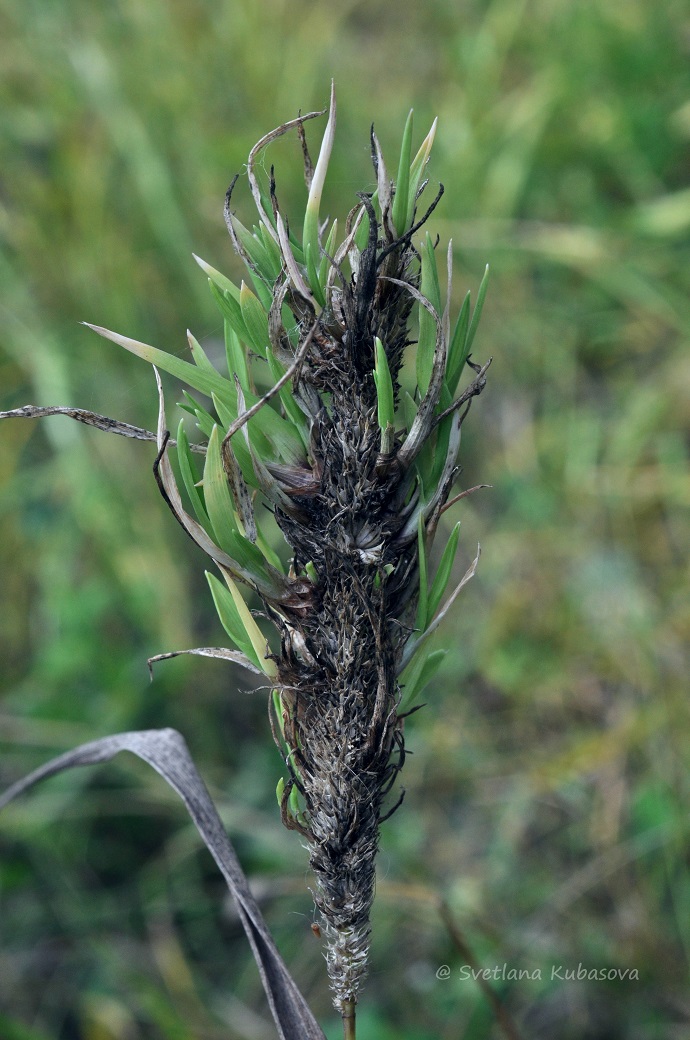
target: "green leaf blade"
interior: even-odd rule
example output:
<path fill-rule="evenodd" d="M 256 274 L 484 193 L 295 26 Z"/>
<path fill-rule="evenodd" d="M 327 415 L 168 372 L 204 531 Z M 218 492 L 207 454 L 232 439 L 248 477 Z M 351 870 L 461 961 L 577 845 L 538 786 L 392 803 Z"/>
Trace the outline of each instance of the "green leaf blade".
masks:
<path fill-rule="evenodd" d="M 177 452 L 179 467 L 185 488 L 198 520 L 210 536 L 213 530 L 201 493 L 196 485 L 197 481 L 192 454 L 190 450 L 188 438 L 184 426 L 184 420 L 180 419 L 177 433 Z"/>
<path fill-rule="evenodd" d="M 408 210 L 410 179 L 411 151 L 413 127 L 413 111 L 410 110 L 405 126 L 401 148 L 399 164 L 392 210 L 393 223 L 398 235 L 402 235 L 407 229 L 406 225 Z"/>
<path fill-rule="evenodd" d="M 449 348 L 445 383 L 452 398 L 455 394 L 460 377 L 469 353 L 467 342 L 467 337 L 469 326 L 471 299 L 471 293 L 468 291 L 465 297 L 458 317 Z"/>
<path fill-rule="evenodd" d="M 428 618 L 432 620 L 440 604 L 448 584 L 451 575 L 459 538 L 460 528 L 460 522 L 458 522 L 453 529 L 445 547 L 430 590 L 428 602 Z"/>
<path fill-rule="evenodd" d="M 437 341 L 437 326 L 433 316 L 426 308 L 419 305 L 419 335 L 416 359 L 416 369 L 417 381 L 422 397 L 426 394 L 430 384 Z M 425 245 L 422 251 L 421 291 L 438 315 L 441 311 L 440 288 L 435 252 L 430 234 L 427 233 Z"/>
<path fill-rule="evenodd" d="M 388 426 L 393 426 L 395 409 L 394 404 L 394 390 L 385 349 L 380 338 L 375 337 L 375 368 L 373 373 L 377 391 L 377 415 L 379 428 L 384 435 Z"/>
<path fill-rule="evenodd" d="M 467 335 L 467 343 L 466 348 L 468 356 L 471 351 L 480 320 L 488 288 L 489 278 L 489 266 L 487 263 L 485 270 L 479 289 L 476 303 Z"/>
<path fill-rule="evenodd" d="M 212 283 L 219 289 L 230 294 L 239 303 L 239 289 L 231 280 L 195 254 L 192 254 L 194 259 L 204 272 Z"/>
<path fill-rule="evenodd" d="M 217 542 L 224 551 L 234 558 L 238 531 L 234 519 L 234 505 L 221 457 L 221 430 L 215 425 L 208 444 L 203 477 L 203 486 L 206 508 Z"/>
<path fill-rule="evenodd" d="M 224 319 L 228 321 L 242 343 L 251 344 L 251 338 L 243 318 L 239 296 L 236 298 L 228 292 L 220 288 L 210 280 L 209 287 L 214 298 Z"/>
<path fill-rule="evenodd" d="M 412 227 L 417 196 L 435 137 L 438 122 L 435 118 L 432 126 L 416 155 L 411 165 L 408 203 L 406 221 L 406 228 Z"/>
<path fill-rule="evenodd" d="M 240 293 L 240 304 L 242 319 L 251 345 L 262 357 L 269 342 L 268 323 L 268 316 L 263 306 L 258 298 L 246 284 L 242 282 Z"/>
<path fill-rule="evenodd" d="M 120 335 L 104 328 L 87 323 L 83 323 L 101 336 L 114 342 L 142 359 L 174 376 L 195 389 L 211 397 L 214 393 L 224 400 L 236 398 L 235 388 L 230 382 L 214 370 L 213 372 L 206 370 L 150 345 Z"/>
<path fill-rule="evenodd" d="M 311 262 L 315 271 L 320 252 L 319 243 L 319 224 L 320 204 L 335 136 L 336 120 L 336 104 L 334 84 L 332 82 L 329 111 L 329 115 L 317 162 L 313 174 L 306 207 L 303 228 L 302 244 L 307 267 L 309 266 L 309 250 L 311 253 Z M 312 290 L 316 298 L 315 286 L 312 281 Z M 310 282 L 312 276 L 309 272 Z"/>
<path fill-rule="evenodd" d="M 407 709 L 423 691 L 436 674 L 449 651 L 441 649 L 428 653 L 421 653 L 415 656 L 401 675 L 400 682 L 403 689 L 403 704 Z"/>
<path fill-rule="evenodd" d="M 274 264 L 263 242 L 257 235 L 250 232 L 232 212 L 230 218 L 234 230 L 241 245 L 261 278 L 271 283 L 275 280 Z"/>
<path fill-rule="evenodd" d="M 421 633 L 426 629 L 429 617 L 428 606 L 428 566 L 425 541 L 425 529 L 422 515 L 420 514 L 418 525 L 418 557 L 419 579 L 419 594 L 415 628 Z"/>
<path fill-rule="evenodd" d="M 224 322 L 224 341 L 228 370 L 231 375 L 236 375 L 245 394 L 250 393 L 251 386 L 248 360 L 241 341 L 231 324 L 226 318 Z"/>
<path fill-rule="evenodd" d="M 234 600 L 230 592 L 219 580 L 216 576 L 207 571 L 206 576 L 214 602 L 217 613 L 223 627 L 235 646 L 240 650 L 258 667 L 262 667 L 250 639 L 247 634 Z"/>
<path fill-rule="evenodd" d="M 314 249 L 311 242 L 307 242 L 305 249 L 306 264 L 308 281 L 314 297 L 321 307 L 325 306 L 325 297 L 314 258 Z"/>

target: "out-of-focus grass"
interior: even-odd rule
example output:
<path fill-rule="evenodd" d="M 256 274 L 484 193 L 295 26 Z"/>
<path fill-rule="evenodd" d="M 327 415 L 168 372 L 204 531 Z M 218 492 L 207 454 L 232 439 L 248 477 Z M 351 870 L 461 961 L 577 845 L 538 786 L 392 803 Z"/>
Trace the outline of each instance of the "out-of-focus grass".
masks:
<path fill-rule="evenodd" d="M 187 324 L 207 344 L 219 335 L 219 323 L 191 249 L 231 274 L 237 268 L 220 218 L 223 191 L 258 136 L 284 118 L 324 104 L 332 74 L 339 92 L 339 128 L 327 198 L 344 215 L 356 190 L 372 184 L 367 130 L 372 119 L 390 155 L 411 104 L 420 132 L 441 117 L 431 174 L 447 185 L 436 227 L 456 244 L 458 302 L 490 259 L 494 273 L 476 356 L 494 355 L 490 387 L 465 425 L 462 485 L 494 484 L 446 514 L 463 520 L 459 575 L 482 540 L 482 565 L 442 633 L 454 651 L 407 733 L 406 802 L 385 828 L 374 934 L 374 964 L 361 1015 L 361 1036 L 481 1040 L 498 1035 L 489 1010 L 432 907 L 444 893 L 478 962 L 541 971 L 542 979 L 494 982 L 526 1037 L 671 1038 L 687 1033 L 690 890 L 688 883 L 688 439 L 690 23 L 686 4 L 528 2 L 389 4 L 226 3 L 0 0 L 0 404 L 77 404 L 150 427 L 157 409 L 148 368 L 77 326 L 86 319 L 183 353 Z M 305 882 L 305 853 L 279 825 L 273 793 L 280 766 L 265 721 L 264 693 L 248 695 L 243 678 L 217 662 L 175 660 L 147 684 L 144 661 L 151 652 L 221 641 L 196 555 L 159 500 L 150 471 L 153 451 L 54 418 L 34 427 L 17 420 L 0 427 L 1 780 L 6 783 L 61 748 L 118 729 L 171 724 L 183 730 L 214 792 L 288 960 L 323 1021 L 332 1022 Z M 52 781 L 0 817 L 0 1036 L 35 1040 L 270 1037 L 254 968 L 220 883 L 172 795 L 135 763 Z M 285 208 L 303 192 L 297 146 L 284 142 L 270 150 Z M 639 982 L 552 980 L 551 967 L 579 965 L 638 969 Z M 239 214 L 252 212 L 243 179 L 235 194 Z"/>

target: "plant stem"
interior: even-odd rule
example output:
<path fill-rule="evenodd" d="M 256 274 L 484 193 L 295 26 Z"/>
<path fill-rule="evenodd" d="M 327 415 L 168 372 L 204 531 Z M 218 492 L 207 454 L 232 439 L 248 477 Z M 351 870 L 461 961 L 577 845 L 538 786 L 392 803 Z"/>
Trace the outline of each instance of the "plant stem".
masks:
<path fill-rule="evenodd" d="M 343 1001 L 342 1011 L 343 1031 L 343 1040 L 356 1040 L 356 1004 L 354 1000 Z"/>

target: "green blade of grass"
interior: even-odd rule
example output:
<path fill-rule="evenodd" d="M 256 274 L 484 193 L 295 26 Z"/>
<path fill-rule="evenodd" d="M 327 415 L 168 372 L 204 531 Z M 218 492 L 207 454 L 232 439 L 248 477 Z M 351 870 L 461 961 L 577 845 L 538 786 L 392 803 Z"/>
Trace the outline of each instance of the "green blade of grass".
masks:
<path fill-rule="evenodd" d="M 434 119 L 432 126 L 411 164 L 410 175 L 409 193 L 405 225 L 406 229 L 412 226 L 414 219 L 414 213 L 419 187 L 422 182 L 425 169 L 434 141 L 438 120 Z"/>
<path fill-rule="evenodd" d="M 199 521 L 210 535 L 213 529 L 200 492 L 196 485 L 197 481 L 194 464 L 189 446 L 189 441 L 184 426 L 184 422 L 181 418 L 177 433 L 177 451 L 179 467 L 183 482 L 188 496 Z"/>
<path fill-rule="evenodd" d="M 260 356 L 264 355 L 266 346 L 269 342 L 268 323 L 268 316 L 261 302 L 246 284 L 242 282 L 240 292 L 240 303 L 242 319 L 248 333 L 250 344 Z"/>
<path fill-rule="evenodd" d="M 487 264 L 485 270 L 479 289 L 476 303 L 467 335 L 467 342 L 466 346 L 467 356 L 471 351 L 472 347 L 481 316 L 488 287 L 489 275 L 489 265 Z"/>
<path fill-rule="evenodd" d="M 243 390 L 247 395 L 251 390 L 249 367 L 246 352 L 239 337 L 228 320 L 224 318 L 224 338 L 227 366 L 231 375 L 237 375 Z"/>
<path fill-rule="evenodd" d="M 321 258 L 319 268 L 318 277 L 320 286 L 325 286 L 330 268 L 330 262 L 329 257 L 334 257 L 335 253 L 335 246 L 337 237 L 338 219 L 334 219 L 324 247 L 324 254 Z"/>
<path fill-rule="evenodd" d="M 274 278 L 279 277 L 282 267 L 282 259 L 279 247 L 271 235 L 262 221 L 260 221 L 258 227 L 259 234 L 267 254 L 268 254 L 272 268 L 275 273 Z"/>
<path fill-rule="evenodd" d="M 398 235 L 402 235 L 407 229 L 406 225 L 408 209 L 410 181 L 411 150 L 413 126 L 413 110 L 410 110 L 404 130 L 392 209 L 392 220 Z"/>
<path fill-rule="evenodd" d="M 190 331 L 187 329 L 187 337 L 189 345 L 194 361 L 198 368 L 204 370 L 208 373 L 213 375 L 217 374 L 216 370 L 199 343 Z"/>
<path fill-rule="evenodd" d="M 256 657 L 257 662 L 264 673 L 270 676 L 277 676 L 277 665 L 271 660 L 266 658 L 267 640 L 261 631 L 231 575 L 222 567 L 223 574 L 237 611 L 238 616 Z"/>
<path fill-rule="evenodd" d="M 179 402 L 179 406 L 190 414 L 194 416 L 197 421 L 197 426 L 207 439 L 210 437 L 216 421 L 212 415 L 190 395 L 186 389 L 183 393 L 187 403 L 183 402 Z"/>
<path fill-rule="evenodd" d="M 304 220 L 302 242 L 307 268 L 310 260 L 307 252 L 311 251 L 311 261 L 315 272 L 320 253 L 319 242 L 319 216 L 321 199 L 333 145 L 336 125 L 336 102 L 334 85 L 332 82 L 330 102 L 329 116 L 318 158 L 311 182 Z M 312 283 L 312 291 L 317 295 Z"/>
<path fill-rule="evenodd" d="M 273 580 L 267 563 L 259 547 L 255 544 L 239 530 L 235 516 L 235 506 L 221 456 L 221 443 L 222 433 L 219 427 L 215 426 L 208 445 L 203 480 L 204 499 L 207 512 L 218 544 L 230 556 L 261 585 L 265 585 Z M 253 483 L 257 482 L 252 471 Z"/>
<path fill-rule="evenodd" d="M 232 281 L 205 261 L 195 254 L 192 254 L 195 260 L 213 284 L 222 291 L 227 292 L 239 303 L 239 289 Z"/>
<path fill-rule="evenodd" d="M 257 235 L 250 232 L 239 220 L 234 214 L 230 213 L 229 217 L 238 240 L 261 277 L 267 282 L 272 283 L 279 272 L 275 272 L 275 265 L 263 242 Z"/>
<path fill-rule="evenodd" d="M 455 394 L 456 389 L 469 352 L 467 344 L 467 337 L 470 317 L 471 299 L 471 294 L 468 290 L 466 295 L 451 339 L 446 370 L 446 385 L 452 398 Z"/>
<path fill-rule="evenodd" d="M 453 529 L 444 550 L 430 590 L 428 602 L 428 618 L 433 618 L 440 604 L 448 584 L 451 575 L 459 538 L 460 522 L 458 522 Z"/>
<path fill-rule="evenodd" d="M 123 336 L 101 327 L 84 322 L 84 324 L 101 336 L 114 342 L 137 356 L 174 376 L 195 389 L 211 397 L 215 392 L 221 400 L 236 401 L 236 392 L 234 386 L 217 372 L 206 370 L 152 346 Z"/>
<path fill-rule="evenodd" d="M 249 345 L 252 341 L 243 317 L 239 295 L 237 299 L 227 291 L 219 288 L 215 283 L 209 281 L 210 290 L 225 320 L 228 320 L 241 342 Z"/>
<path fill-rule="evenodd" d="M 312 244 L 310 242 L 306 244 L 305 251 L 307 275 L 310 287 L 315 299 L 322 308 L 325 304 L 325 298 L 322 286 L 320 282 L 319 271 L 316 266 Z"/>
<path fill-rule="evenodd" d="M 425 531 L 423 518 L 420 513 L 418 524 L 418 555 L 419 577 L 419 592 L 418 605 L 415 623 L 415 629 L 422 632 L 426 629 L 428 618 L 428 570 L 425 539 Z"/>
<path fill-rule="evenodd" d="M 449 651 L 441 649 L 427 654 L 419 654 L 415 656 L 400 677 L 400 684 L 403 689 L 403 704 L 407 708 L 425 688 L 437 672 Z"/>
<path fill-rule="evenodd" d="M 306 451 L 309 446 L 309 420 L 297 403 L 288 383 L 279 392 L 279 397 L 287 417 L 299 435 Z M 284 375 L 285 369 L 273 354 L 271 349 L 267 347 L 266 356 L 272 378 L 277 382 Z"/>
<path fill-rule="evenodd" d="M 261 664 L 250 639 L 240 618 L 235 601 L 230 592 L 213 574 L 207 571 L 206 576 L 212 595 L 218 616 L 226 632 L 236 647 L 244 653 L 257 667 L 261 668 Z"/>
<path fill-rule="evenodd" d="M 236 537 L 238 533 L 234 518 L 234 505 L 221 457 L 220 444 L 222 436 L 219 426 L 215 426 L 208 443 L 203 478 L 203 489 L 206 508 L 218 544 L 231 556 L 235 556 Z"/>
<path fill-rule="evenodd" d="M 437 338 L 437 325 L 433 317 L 425 307 L 419 307 L 419 335 L 416 358 L 416 369 L 417 381 L 422 397 L 427 392 L 432 375 Z M 437 314 L 441 313 L 440 289 L 435 252 L 430 234 L 428 232 L 422 254 L 421 293 L 430 302 Z"/>
<path fill-rule="evenodd" d="M 377 410 L 378 424 L 383 435 L 388 427 L 394 425 L 394 391 L 386 353 L 380 338 L 375 337 L 375 368 L 373 374 L 377 392 Z"/>

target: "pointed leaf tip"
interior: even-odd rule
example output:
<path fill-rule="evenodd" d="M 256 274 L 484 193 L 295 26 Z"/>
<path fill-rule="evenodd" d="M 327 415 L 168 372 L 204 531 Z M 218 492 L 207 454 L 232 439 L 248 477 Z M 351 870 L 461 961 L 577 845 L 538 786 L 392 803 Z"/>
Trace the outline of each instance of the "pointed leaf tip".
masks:
<path fill-rule="evenodd" d="M 408 115 L 404 129 L 392 210 L 393 222 L 398 234 L 402 235 L 407 229 L 408 202 L 410 187 L 410 171 L 411 149 L 413 126 L 413 110 L 411 109 Z"/>
<path fill-rule="evenodd" d="M 419 189 L 435 138 L 439 118 L 435 118 L 430 130 L 419 149 L 411 165 L 406 221 L 406 227 L 410 227 L 413 222 L 416 202 Z"/>
<path fill-rule="evenodd" d="M 328 120 L 316 166 L 314 171 L 306 208 L 303 230 L 303 249 L 311 248 L 312 264 L 317 265 L 320 257 L 319 248 L 319 218 L 321 198 L 334 141 L 336 125 L 336 101 L 334 84 L 332 81 Z"/>

